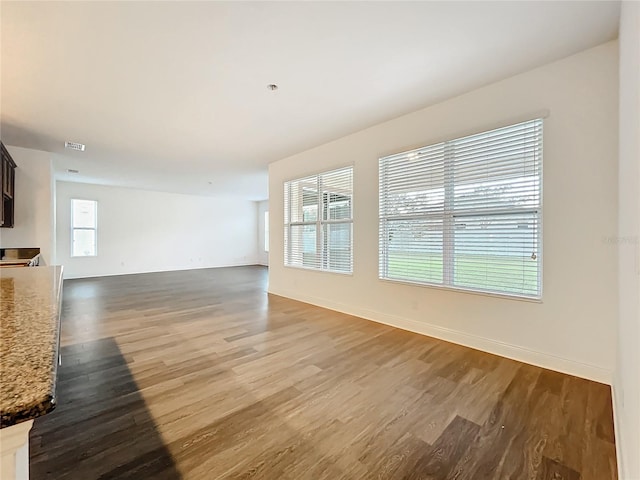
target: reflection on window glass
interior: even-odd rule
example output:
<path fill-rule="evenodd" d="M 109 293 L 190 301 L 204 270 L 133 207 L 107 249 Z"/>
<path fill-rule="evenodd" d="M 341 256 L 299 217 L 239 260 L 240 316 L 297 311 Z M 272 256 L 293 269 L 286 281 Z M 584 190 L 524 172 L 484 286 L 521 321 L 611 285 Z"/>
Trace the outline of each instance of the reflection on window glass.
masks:
<path fill-rule="evenodd" d="M 96 254 L 95 230 L 83 229 L 73 229 L 73 256 L 95 256 Z"/>

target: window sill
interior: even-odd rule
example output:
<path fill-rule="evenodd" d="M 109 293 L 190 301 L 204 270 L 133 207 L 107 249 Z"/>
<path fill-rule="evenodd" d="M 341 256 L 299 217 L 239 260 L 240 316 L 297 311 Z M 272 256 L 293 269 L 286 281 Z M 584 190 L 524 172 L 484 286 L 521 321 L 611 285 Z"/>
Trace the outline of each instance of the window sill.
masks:
<path fill-rule="evenodd" d="M 543 302 L 542 297 L 530 297 L 513 294 L 476 290 L 462 287 L 448 286 L 444 285 L 414 282 L 407 280 L 399 280 L 383 278 L 378 277 L 378 280 L 387 283 L 398 284 L 449 291 L 460 293 L 484 296 L 532 303 L 542 304 Z"/>
<path fill-rule="evenodd" d="M 346 272 L 331 270 L 326 270 L 308 267 L 287 265 L 283 267 L 298 270 L 309 271 L 321 273 L 335 274 L 343 276 L 353 276 L 353 272 Z"/>

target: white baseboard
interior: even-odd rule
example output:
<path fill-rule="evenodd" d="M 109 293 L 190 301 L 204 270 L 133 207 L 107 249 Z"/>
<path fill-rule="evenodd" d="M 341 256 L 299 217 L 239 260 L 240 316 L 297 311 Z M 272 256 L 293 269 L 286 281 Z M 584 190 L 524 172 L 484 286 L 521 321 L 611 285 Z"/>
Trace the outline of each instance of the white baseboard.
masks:
<path fill-rule="evenodd" d="M 514 345 L 488 338 L 414 320 L 400 317 L 368 309 L 344 304 L 327 299 L 288 291 L 269 289 L 269 293 L 366 319 L 416 333 L 440 339 L 525 363 L 583 378 L 610 385 L 612 384 L 612 372 L 601 367 Z"/>

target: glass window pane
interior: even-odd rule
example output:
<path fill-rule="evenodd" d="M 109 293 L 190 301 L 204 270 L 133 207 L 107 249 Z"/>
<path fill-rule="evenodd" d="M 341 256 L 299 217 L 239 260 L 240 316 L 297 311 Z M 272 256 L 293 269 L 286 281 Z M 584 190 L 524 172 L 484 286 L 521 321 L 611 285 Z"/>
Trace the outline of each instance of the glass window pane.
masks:
<path fill-rule="evenodd" d="M 288 183 L 288 193 L 290 197 L 288 206 L 291 210 L 288 213 L 288 218 L 290 222 L 305 222 L 316 221 L 318 217 L 318 204 L 317 177 L 310 177 Z"/>
<path fill-rule="evenodd" d="M 320 265 L 317 253 L 316 242 L 317 238 L 316 231 L 316 224 L 312 225 L 301 225 L 291 226 L 290 238 L 286 238 L 289 244 L 290 253 L 284 258 L 289 261 L 285 265 L 294 266 L 301 266 L 313 268 L 320 268 Z"/>
<path fill-rule="evenodd" d="M 353 184 L 353 169 L 351 167 L 343 169 L 321 174 L 323 211 L 322 220 L 338 220 L 349 219 L 352 217 L 351 208 Z"/>
<path fill-rule="evenodd" d="M 465 210 L 473 208 L 502 209 L 531 207 L 536 208 L 540 203 L 540 177 L 518 177 L 505 180 L 491 180 L 455 185 L 453 207 L 458 210 Z"/>
<path fill-rule="evenodd" d="M 302 196 L 302 221 L 307 222 L 316 221 L 318 218 L 318 195 L 315 189 L 310 189 L 304 188 Z"/>
<path fill-rule="evenodd" d="M 325 258 L 325 264 L 327 269 L 343 272 L 350 272 L 352 268 L 352 223 L 346 224 L 329 224 L 324 226 Z"/>
<path fill-rule="evenodd" d="M 96 256 L 96 231 L 91 229 L 73 229 L 72 256 Z"/>
<path fill-rule="evenodd" d="M 96 209 L 97 201 L 72 199 L 72 224 L 73 228 L 96 228 Z"/>
<path fill-rule="evenodd" d="M 443 220 L 421 220 L 397 220 L 385 222 L 382 231 L 381 245 L 386 249 L 386 265 L 384 265 L 384 256 L 381 252 L 381 277 L 384 278 L 441 284 L 443 280 Z"/>
<path fill-rule="evenodd" d="M 324 198 L 325 202 L 324 209 L 325 207 L 325 215 L 331 220 L 343 220 L 351 218 L 351 196 L 331 193 L 327 193 Z"/>
<path fill-rule="evenodd" d="M 536 213 L 508 215 L 491 215 L 456 218 L 455 225 L 455 233 L 454 282 L 456 286 L 477 288 L 483 290 L 534 295 L 538 294 L 538 260 L 539 254 L 538 235 L 538 218 Z"/>

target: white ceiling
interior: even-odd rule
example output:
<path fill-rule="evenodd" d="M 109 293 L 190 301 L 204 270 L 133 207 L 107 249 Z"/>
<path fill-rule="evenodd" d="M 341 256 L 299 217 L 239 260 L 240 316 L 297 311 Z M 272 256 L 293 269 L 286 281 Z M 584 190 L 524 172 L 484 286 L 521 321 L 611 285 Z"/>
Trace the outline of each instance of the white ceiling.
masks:
<path fill-rule="evenodd" d="M 233 194 L 256 200 L 267 197 L 267 165 L 271 162 L 347 134 L 610 40 L 617 36 L 619 2 L 379 2 L 5 2 L 1 2 L 1 134 L 3 143 L 54 152 L 57 178 L 197 194 Z M 65 139 L 87 144 L 84 154 L 63 149 Z M 265 87 L 272 82 L 281 87 L 273 93 Z M 65 169 L 78 169 L 80 174 L 68 174 Z"/>

